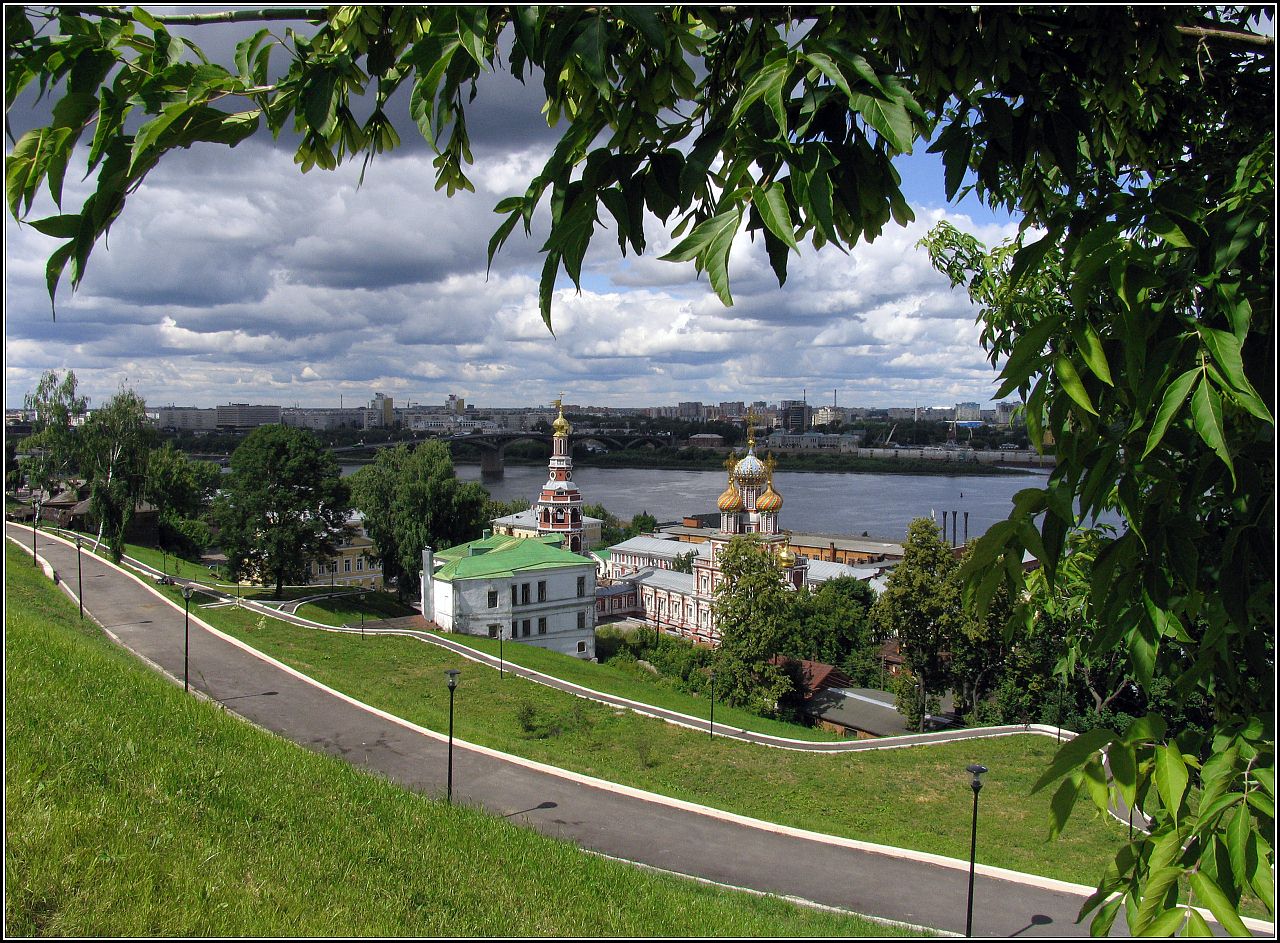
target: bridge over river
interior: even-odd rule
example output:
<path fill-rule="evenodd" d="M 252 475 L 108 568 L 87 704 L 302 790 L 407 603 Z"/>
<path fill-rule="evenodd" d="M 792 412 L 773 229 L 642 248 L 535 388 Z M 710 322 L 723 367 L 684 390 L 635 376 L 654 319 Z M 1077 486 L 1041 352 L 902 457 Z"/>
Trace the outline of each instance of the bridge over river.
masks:
<path fill-rule="evenodd" d="M 505 471 L 505 451 L 508 446 L 521 442 L 542 442 L 550 449 L 553 438 L 552 433 L 530 432 L 480 432 L 474 433 L 431 437 L 449 443 L 461 443 L 474 446 L 480 451 L 482 477 L 488 479 L 501 479 Z M 677 442 L 676 437 L 670 434 L 637 432 L 620 430 L 607 432 L 587 432 L 570 434 L 571 449 L 593 444 L 604 450 L 611 451 L 646 447 L 655 448 L 674 446 Z M 381 443 L 360 444 L 332 448 L 335 455 L 399 446 L 404 440 Z"/>

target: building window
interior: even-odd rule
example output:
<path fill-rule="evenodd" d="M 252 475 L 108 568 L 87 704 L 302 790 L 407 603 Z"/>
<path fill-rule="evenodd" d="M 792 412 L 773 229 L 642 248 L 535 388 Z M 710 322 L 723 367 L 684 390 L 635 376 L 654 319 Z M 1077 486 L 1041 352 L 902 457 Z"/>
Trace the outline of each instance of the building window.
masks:
<path fill-rule="evenodd" d="M 585 596 L 585 576 L 579 576 L 577 579 L 577 596 L 580 598 Z"/>
<path fill-rule="evenodd" d="M 539 581 L 537 587 L 537 598 L 539 602 L 546 602 L 546 581 Z"/>
<path fill-rule="evenodd" d="M 577 653 L 586 653 L 586 641 L 578 641 L 577 646 Z"/>
<path fill-rule="evenodd" d="M 516 584 L 511 586 L 511 604 L 513 607 L 517 605 L 518 601 L 517 590 Z"/>
<path fill-rule="evenodd" d="M 586 611 L 579 611 L 577 614 L 577 625 L 578 629 L 586 629 Z"/>
<path fill-rule="evenodd" d="M 544 617 L 538 619 L 538 634 L 543 635 L 547 634 L 547 619 Z"/>
<path fill-rule="evenodd" d="M 500 630 L 500 625 L 496 624 L 490 624 L 488 627 L 488 634 L 491 639 L 497 638 Z"/>
<path fill-rule="evenodd" d="M 351 562 L 350 558 L 343 559 L 343 570 L 348 573 L 351 572 Z"/>
<path fill-rule="evenodd" d="M 522 621 L 522 636 L 527 638 L 530 634 L 531 624 L 530 620 L 527 619 Z"/>
<path fill-rule="evenodd" d="M 521 603 L 527 605 L 530 601 L 530 584 L 526 583 L 521 585 Z"/>
<path fill-rule="evenodd" d="M 498 590 L 489 590 L 487 594 L 487 600 L 488 608 L 496 608 L 498 604 Z"/>

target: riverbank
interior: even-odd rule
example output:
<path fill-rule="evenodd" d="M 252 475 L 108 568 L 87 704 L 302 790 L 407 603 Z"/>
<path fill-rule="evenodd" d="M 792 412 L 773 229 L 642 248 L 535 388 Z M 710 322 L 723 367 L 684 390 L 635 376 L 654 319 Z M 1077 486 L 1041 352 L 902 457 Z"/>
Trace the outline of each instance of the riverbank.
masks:
<path fill-rule="evenodd" d="M 960 476 L 991 476 L 1024 475 L 1026 470 L 959 459 L 942 461 L 910 458 L 871 458 L 838 453 L 787 452 L 780 455 L 778 464 L 788 472 L 836 472 Z M 574 467 L 590 467 L 606 469 L 649 469 L 683 471 L 719 471 L 724 469 L 725 453 L 706 449 L 644 449 L 594 453 L 574 454 Z M 545 466 L 547 457 L 519 456 L 508 450 L 504 458 L 505 465 Z M 455 464 L 480 464 L 479 456 L 454 455 Z"/>

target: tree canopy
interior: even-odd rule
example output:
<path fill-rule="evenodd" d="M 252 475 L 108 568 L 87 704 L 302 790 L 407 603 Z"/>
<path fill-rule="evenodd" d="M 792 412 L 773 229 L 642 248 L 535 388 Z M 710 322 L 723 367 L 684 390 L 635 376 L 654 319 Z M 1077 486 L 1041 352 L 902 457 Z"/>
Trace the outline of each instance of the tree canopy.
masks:
<path fill-rule="evenodd" d="M 386 583 L 394 583 L 402 599 L 416 590 L 424 546 L 441 550 L 478 537 L 489 502 L 489 495 L 479 483 L 458 481 L 447 444 L 434 439 L 411 449 L 404 445 L 380 450 L 375 461 L 351 476 L 352 503 L 363 514 L 367 535 L 373 540 Z"/>
<path fill-rule="evenodd" d="M 348 493 L 333 455 L 309 431 L 273 424 L 255 428 L 232 454 L 225 489 L 214 504 L 214 517 L 220 529 L 219 541 L 227 557 L 230 576 L 273 584 L 278 594 L 286 582 L 299 583 L 307 581 L 310 565 L 330 557 L 345 530 L 348 510 Z"/>
<path fill-rule="evenodd" d="M 982 604 L 1003 581 L 1018 599 L 1029 549 L 1055 585 L 1073 527 L 1108 507 L 1119 511 L 1126 527 L 1102 541 L 1088 578 L 1100 652 L 1120 643 L 1138 684 L 1168 680 L 1214 700 L 1215 728 L 1203 741 L 1165 741 L 1162 721 L 1080 738 L 1046 774 L 1106 803 L 1093 775 L 1107 744 L 1118 789 L 1164 810 L 1155 831 L 1124 851 L 1102 889 L 1125 891 L 1133 931 L 1200 930 L 1199 915 L 1168 897 L 1180 874 L 1229 930 L 1242 888 L 1251 887 L 1269 906 L 1274 781 L 1274 39 L 1257 27 L 1267 7 L 336 7 L 165 15 L 104 7 L 7 8 L 7 106 L 28 86 L 57 96 L 50 122 L 19 137 L 5 163 L 9 211 L 24 221 L 44 191 L 60 211 L 29 224 L 64 241 L 46 267 L 51 297 L 68 265 L 73 286 L 128 197 L 166 152 L 204 142 L 233 146 L 260 128 L 297 134 L 296 159 L 303 171 L 384 152 L 400 143 L 397 89 L 407 89 L 409 118 L 436 151 L 437 188 L 469 189 L 467 110 L 478 76 L 500 68 L 543 85 L 547 121 L 560 128 L 559 142 L 524 192 L 501 200 L 489 257 L 544 204 L 551 210 L 539 302 L 547 326 L 558 272 L 578 285 L 586 252 L 600 228 L 611 229 L 621 252 L 643 252 L 654 217 L 680 239 L 666 258 L 695 265 L 729 304 L 728 255 L 740 229 L 762 239 L 779 282 L 801 242 L 844 249 L 912 218 L 893 159 L 923 144 L 940 156 L 947 198 L 966 192 L 1021 216 L 1021 239 L 994 251 L 944 231 L 930 240 L 937 264 L 979 304 L 983 343 L 1000 375 L 999 396 L 1020 393 L 1034 446 L 1054 437 L 1059 464 L 1045 487 L 1020 493 L 1010 518 L 982 538 L 965 565 L 971 602 Z M 219 22 L 250 23 L 230 62 L 215 62 L 169 27 Z M 95 187 L 78 210 L 61 212 L 62 183 L 79 145 Z M 1121 904 L 1099 892 L 1099 930 L 1110 924 Z M 311 20 L 310 34 L 262 25 L 279 19 Z M 281 72 L 271 62 L 281 48 L 290 60 Z"/>

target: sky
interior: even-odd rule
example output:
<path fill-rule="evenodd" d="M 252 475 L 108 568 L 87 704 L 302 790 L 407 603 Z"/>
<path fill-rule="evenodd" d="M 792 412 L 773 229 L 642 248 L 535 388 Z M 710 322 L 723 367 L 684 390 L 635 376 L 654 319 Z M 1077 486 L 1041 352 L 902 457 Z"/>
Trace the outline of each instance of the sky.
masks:
<path fill-rule="evenodd" d="M 147 177 L 92 258 L 75 294 L 64 276 L 53 318 L 44 280 L 44 263 L 59 243 L 5 216 L 5 406 L 17 408 L 45 370 L 73 370 L 92 407 L 128 385 L 151 405 L 212 406 L 231 402 L 313 406 L 364 405 L 379 391 L 402 403 L 440 404 L 452 393 L 479 407 L 542 406 L 559 396 L 579 405 L 642 406 L 806 398 L 814 406 L 937 406 L 990 401 L 997 387 L 966 295 L 933 270 L 917 242 L 941 218 L 991 244 L 1014 235 L 1017 222 L 968 199 L 953 207 L 944 202 L 941 163 L 921 146 L 898 165 L 917 221 L 843 254 L 831 247 L 792 254 L 787 284 L 779 289 L 761 243 L 739 233 L 728 266 L 735 305 L 727 309 L 689 264 L 659 261 L 674 243 L 654 217 L 646 219 L 647 252 L 622 258 L 612 229 L 598 230 L 587 257 L 580 294 L 562 273 L 553 302 L 553 336 L 538 316 L 537 291 L 546 216 L 544 205 L 531 239 L 516 230 L 486 275 L 487 241 L 501 219 L 491 211 L 500 199 L 523 192 L 556 140 L 540 115 L 539 82 L 525 87 L 504 75 L 483 83 L 468 116 L 475 162 L 468 173 L 477 191 L 448 197 L 434 190 L 433 156 L 402 108 L 402 149 L 375 158 L 359 186 L 360 160 L 329 171 L 299 172 L 290 148 L 263 132 L 233 149 L 211 145 L 171 154 Z M 64 209 L 76 208 L 87 187 L 68 171 Z M 201 30 L 197 41 L 215 55 L 235 38 Z M 34 208 L 33 219 L 56 211 L 50 204 Z"/>

